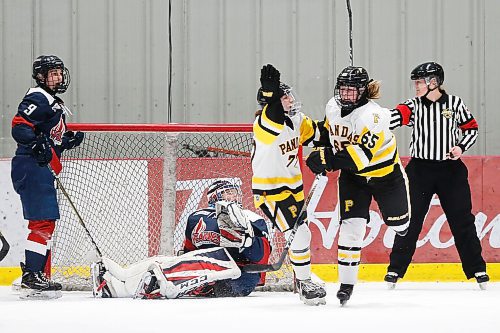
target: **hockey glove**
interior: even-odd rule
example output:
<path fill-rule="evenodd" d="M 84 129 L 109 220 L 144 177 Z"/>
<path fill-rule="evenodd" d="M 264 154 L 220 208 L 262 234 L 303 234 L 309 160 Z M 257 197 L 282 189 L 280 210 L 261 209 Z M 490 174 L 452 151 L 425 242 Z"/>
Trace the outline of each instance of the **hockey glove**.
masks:
<path fill-rule="evenodd" d="M 261 81 L 261 88 L 259 94 L 261 93 L 262 97 L 257 97 L 268 104 L 280 98 L 283 94 L 283 92 L 280 92 L 279 86 L 280 84 L 280 73 L 272 64 L 266 64 L 261 70 L 260 83 Z"/>
<path fill-rule="evenodd" d="M 75 133 L 76 132 L 70 131 L 66 131 L 63 136 L 62 141 L 62 146 L 63 150 L 72 149 L 79 146 L 82 142 L 84 138 L 84 133 L 79 131 Z"/>
<path fill-rule="evenodd" d="M 319 148 L 314 148 L 307 158 L 306 163 L 307 165 L 314 174 L 320 174 L 326 171 L 333 171 L 334 166 L 333 165 L 334 156 L 332 148 L 328 147 L 317 147 Z"/>
<path fill-rule="evenodd" d="M 52 150 L 49 141 L 45 135 L 42 134 L 35 138 L 37 139 L 32 143 L 31 149 L 32 148 L 33 155 L 39 165 L 43 167 L 48 165 L 52 158 Z"/>

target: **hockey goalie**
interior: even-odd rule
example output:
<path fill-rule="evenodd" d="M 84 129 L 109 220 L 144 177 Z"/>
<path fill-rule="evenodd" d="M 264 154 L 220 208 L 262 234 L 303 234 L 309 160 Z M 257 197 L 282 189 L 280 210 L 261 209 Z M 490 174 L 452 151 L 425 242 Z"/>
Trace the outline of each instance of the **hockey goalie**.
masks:
<path fill-rule="evenodd" d="M 226 180 L 218 180 L 209 186 L 207 193 L 208 207 L 194 212 L 189 216 L 186 227 L 183 253 L 178 256 L 155 256 L 133 264 L 125 268 L 108 258 L 103 257 L 101 261 L 92 265 L 93 292 L 95 297 L 134 297 L 152 299 L 161 298 L 172 299 L 191 296 L 214 297 L 233 297 L 249 295 L 259 283 L 264 281 L 264 273 L 250 273 L 242 272 L 239 267 L 249 263 L 267 264 L 271 250 L 266 222 L 256 213 L 242 208 L 241 201 L 242 196 L 240 187 Z"/>

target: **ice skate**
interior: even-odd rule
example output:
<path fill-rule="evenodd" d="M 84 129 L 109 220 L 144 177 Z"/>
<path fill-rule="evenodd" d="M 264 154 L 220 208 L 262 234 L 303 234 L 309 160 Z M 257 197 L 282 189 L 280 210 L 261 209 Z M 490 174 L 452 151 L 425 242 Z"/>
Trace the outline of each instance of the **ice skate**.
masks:
<path fill-rule="evenodd" d="M 392 290 L 393 289 L 394 289 L 399 278 L 399 277 L 398 273 L 394 272 L 389 272 L 385 275 L 384 280 L 387 283 L 388 289 Z"/>
<path fill-rule="evenodd" d="M 157 279 L 153 271 L 151 270 L 146 272 L 142 278 L 141 282 L 140 282 L 134 298 L 151 299 L 158 299 L 163 297 L 160 292 L 160 287 Z"/>
<path fill-rule="evenodd" d="M 346 303 L 350 298 L 352 294 L 354 285 L 348 284 L 341 284 L 341 285 L 336 295 L 340 302 L 340 306 L 344 306 Z"/>
<path fill-rule="evenodd" d="M 36 272 L 33 272 L 26 269 L 25 265 L 21 263 L 22 274 L 20 294 L 20 299 L 54 299 L 62 297 L 62 285 L 56 282 L 51 281 L 46 277 L 44 273 L 40 271 Z"/>
<path fill-rule="evenodd" d="M 91 273 L 93 289 L 93 296 L 97 298 L 97 297 L 108 298 L 112 298 L 111 291 L 107 285 L 107 281 L 103 277 L 106 272 L 106 268 L 102 262 L 91 263 Z"/>
<path fill-rule="evenodd" d="M 326 298 L 326 292 L 324 288 L 320 285 L 314 282 L 310 279 L 305 280 L 297 280 L 296 283 L 297 288 L 300 298 L 305 304 L 310 305 L 322 305 L 326 304 L 325 296 Z"/>
<path fill-rule="evenodd" d="M 477 282 L 478 283 L 481 290 L 486 290 L 487 286 L 487 282 L 489 281 L 489 277 L 486 272 L 478 272 L 474 275 Z"/>

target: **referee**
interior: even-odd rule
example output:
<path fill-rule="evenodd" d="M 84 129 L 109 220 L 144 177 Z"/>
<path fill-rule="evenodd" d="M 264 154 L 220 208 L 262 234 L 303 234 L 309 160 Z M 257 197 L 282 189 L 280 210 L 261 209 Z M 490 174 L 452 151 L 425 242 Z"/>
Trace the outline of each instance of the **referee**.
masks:
<path fill-rule="evenodd" d="M 399 278 L 403 278 L 411 261 L 433 195 L 437 194 L 447 218 L 462 263 L 462 267 L 467 279 L 475 277 L 481 289 L 485 289 L 489 277 L 486 273 L 486 265 L 481 254 L 482 248 L 474 226 L 475 218 L 472 212 L 471 194 L 468 179 L 468 172 L 465 165 L 460 159 L 463 153 L 473 145 L 478 135 L 478 124 L 460 97 L 447 94 L 441 86 L 444 80 L 444 69 L 436 62 L 428 62 L 417 66 L 411 73 L 417 96 L 397 106 L 392 112 L 391 129 L 405 125 L 410 126 L 412 130 L 410 149 L 412 158 L 405 169 L 409 180 L 411 217 L 408 233 L 404 236 L 396 235 L 390 258 L 390 263 L 385 280 L 392 289 Z"/>

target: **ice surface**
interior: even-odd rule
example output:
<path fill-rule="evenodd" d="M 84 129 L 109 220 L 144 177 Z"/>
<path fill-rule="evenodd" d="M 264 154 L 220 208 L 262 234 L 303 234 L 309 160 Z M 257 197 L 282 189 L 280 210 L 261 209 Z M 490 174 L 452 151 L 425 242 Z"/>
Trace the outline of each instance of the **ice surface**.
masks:
<path fill-rule="evenodd" d="M 487 291 L 481 291 L 476 283 L 398 283 L 396 290 L 388 290 L 385 283 L 361 283 L 356 286 L 352 297 L 345 307 L 340 307 L 335 296 L 338 284 L 327 284 L 327 306 L 312 307 L 302 304 L 295 293 L 264 293 L 258 292 L 243 298 L 161 300 L 107 299 L 93 299 L 90 292 L 64 292 L 61 299 L 47 301 L 23 301 L 8 287 L 0 287 L 0 333 L 13 332 L 36 332 L 40 331 L 76 333 L 141 332 L 194 332 L 199 333 L 218 332 L 306 333 L 327 332 L 339 333 L 410 332 L 428 333 L 439 332 L 500 332 L 500 283 L 489 283 Z"/>

